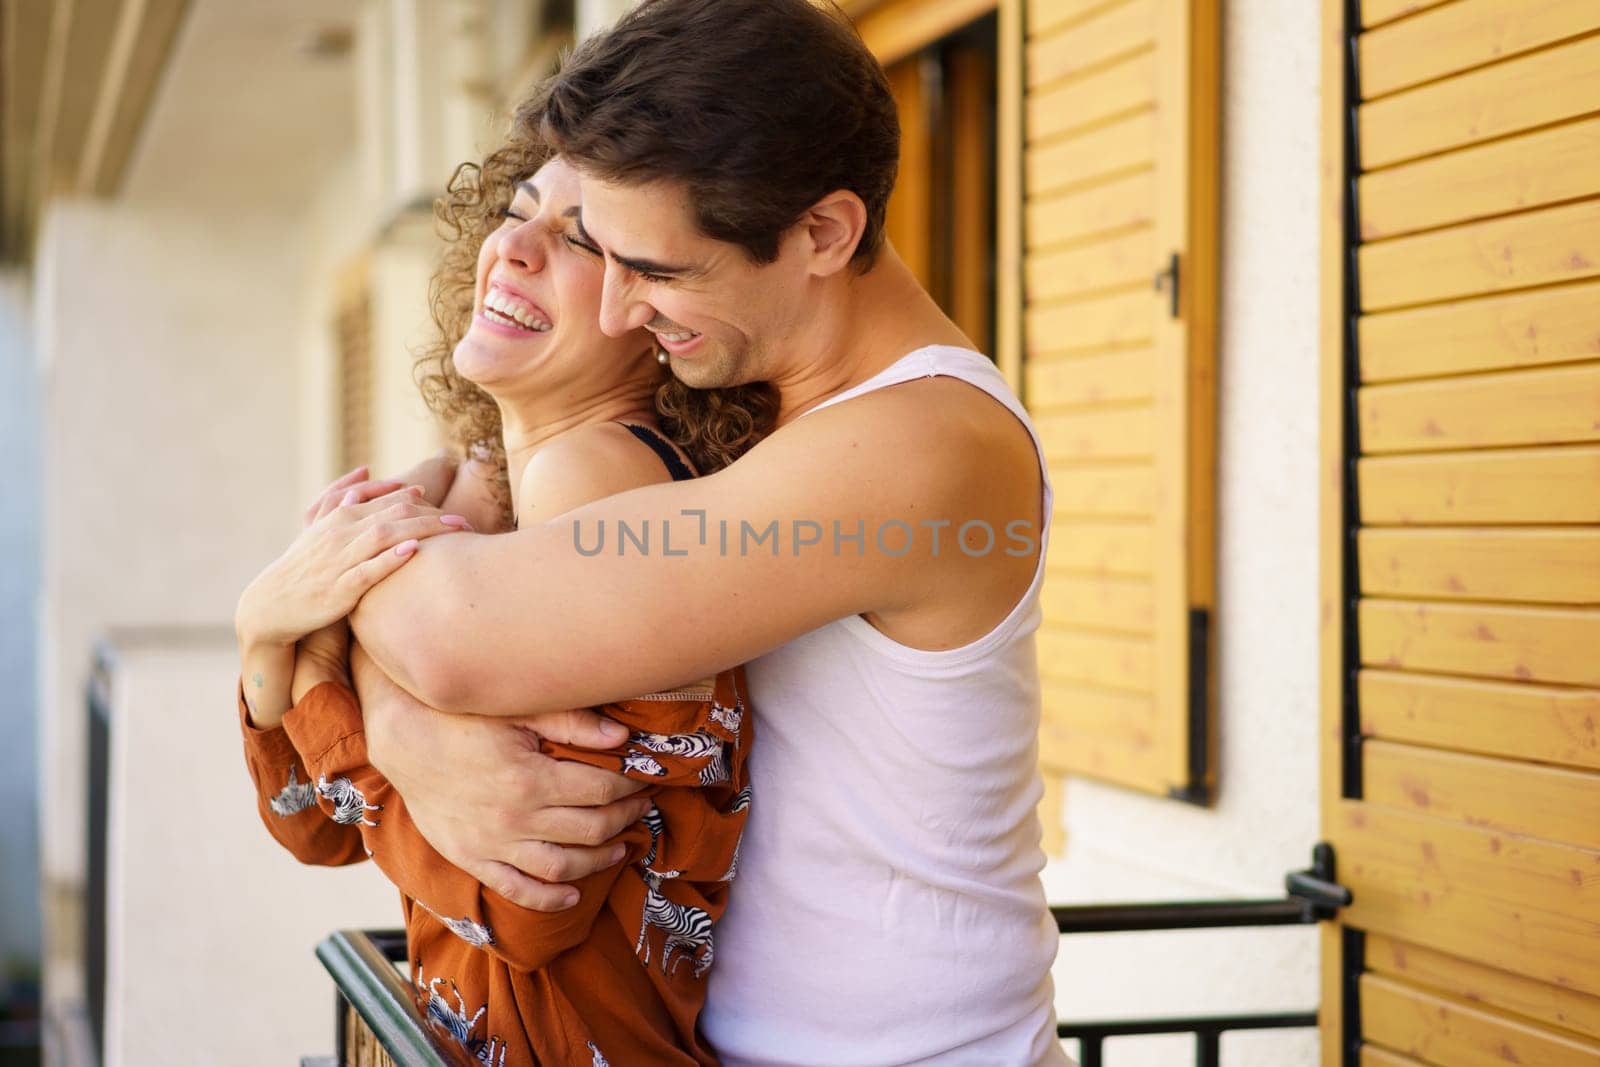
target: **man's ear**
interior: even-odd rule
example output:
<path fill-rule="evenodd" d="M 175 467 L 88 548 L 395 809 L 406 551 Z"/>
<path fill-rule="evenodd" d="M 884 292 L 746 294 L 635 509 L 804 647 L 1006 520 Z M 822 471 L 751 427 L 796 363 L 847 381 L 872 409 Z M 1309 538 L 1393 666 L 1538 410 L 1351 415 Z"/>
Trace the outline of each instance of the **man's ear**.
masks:
<path fill-rule="evenodd" d="M 812 275 L 830 276 L 847 267 L 860 243 L 866 226 L 867 212 L 863 201 L 855 193 L 840 189 L 822 198 L 803 215 L 799 223 L 800 232 L 807 242 Z"/>

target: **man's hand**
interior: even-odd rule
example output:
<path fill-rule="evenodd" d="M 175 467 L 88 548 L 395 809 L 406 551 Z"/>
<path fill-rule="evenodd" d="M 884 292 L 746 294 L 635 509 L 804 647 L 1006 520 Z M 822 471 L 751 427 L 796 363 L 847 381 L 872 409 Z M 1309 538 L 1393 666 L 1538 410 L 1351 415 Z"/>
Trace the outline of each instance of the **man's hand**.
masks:
<path fill-rule="evenodd" d="M 624 848 L 611 840 L 642 817 L 651 804 L 634 796 L 645 784 L 586 765 L 555 760 L 539 753 L 539 738 L 594 748 L 613 747 L 626 739 L 627 729 L 583 708 L 519 720 L 447 715 L 425 707 L 389 680 L 358 645 L 352 650 L 351 665 L 365 718 L 369 758 L 399 791 L 419 832 L 445 859 L 475 877 L 490 890 L 522 906 L 552 913 L 577 903 L 577 890 L 565 884 L 622 861 Z"/>

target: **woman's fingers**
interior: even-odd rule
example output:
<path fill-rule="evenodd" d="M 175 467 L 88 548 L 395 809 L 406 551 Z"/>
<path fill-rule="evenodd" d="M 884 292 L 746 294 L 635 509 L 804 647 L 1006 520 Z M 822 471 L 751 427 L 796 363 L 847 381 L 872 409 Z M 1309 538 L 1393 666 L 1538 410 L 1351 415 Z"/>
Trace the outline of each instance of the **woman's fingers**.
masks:
<path fill-rule="evenodd" d="M 407 488 L 405 483 L 395 480 L 368 480 L 345 488 L 340 491 L 330 492 L 321 503 L 316 519 L 319 519 L 333 511 L 391 496 Z M 420 499 L 420 491 L 412 491 L 407 499 Z"/>
<path fill-rule="evenodd" d="M 405 505 L 369 517 L 358 534 L 352 538 L 345 553 L 345 563 L 348 568 L 379 556 L 407 542 L 416 542 L 446 533 L 471 531 L 471 526 L 460 516 L 439 514 L 430 512 L 420 515 L 408 515 L 404 513 L 413 509 Z M 400 554 L 408 555 L 415 547 L 410 548 Z"/>
<path fill-rule="evenodd" d="M 313 499 L 303 513 L 303 525 L 309 525 L 324 513 L 323 507 L 326 500 L 331 496 L 334 500 L 338 499 L 346 488 L 365 479 L 369 471 L 368 465 L 362 465 L 353 469 L 334 481 Z"/>
<path fill-rule="evenodd" d="M 341 598 L 358 600 L 371 588 L 397 570 L 415 554 L 422 539 L 440 534 L 460 531 L 465 527 L 448 525 L 440 520 L 453 516 L 424 516 L 418 518 L 379 523 L 354 542 L 356 562 L 339 577 Z"/>

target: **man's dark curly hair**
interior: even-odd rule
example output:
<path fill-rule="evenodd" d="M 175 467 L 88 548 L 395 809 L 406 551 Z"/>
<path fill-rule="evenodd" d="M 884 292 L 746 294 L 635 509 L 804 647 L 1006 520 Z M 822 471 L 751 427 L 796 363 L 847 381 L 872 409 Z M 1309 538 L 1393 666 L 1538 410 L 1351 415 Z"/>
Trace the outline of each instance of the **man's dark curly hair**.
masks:
<path fill-rule="evenodd" d="M 592 175 L 629 184 L 665 180 L 684 184 L 705 235 L 741 246 L 759 264 L 775 260 L 780 238 L 815 202 L 838 190 L 854 192 L 866 206 L 867 224 L 852 261 L 858 271 L 870 269 L 882 244 L 885 212 L 897 171 L 900 133 L 896 107 L 883 70 L 837 7 L 804 0 L 645 0 L 609 31 L 589 38 L 576 49 L 546 86 L 542 130 L 552 148 Z"/>

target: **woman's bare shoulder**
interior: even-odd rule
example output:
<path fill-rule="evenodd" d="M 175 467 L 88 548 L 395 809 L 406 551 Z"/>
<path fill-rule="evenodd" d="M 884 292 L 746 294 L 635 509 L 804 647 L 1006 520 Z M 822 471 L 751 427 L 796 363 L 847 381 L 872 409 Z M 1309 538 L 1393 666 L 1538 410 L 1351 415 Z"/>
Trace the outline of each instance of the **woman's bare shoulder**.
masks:
<path fill-rule="evenodd" d="M 620 423 L 606 422 L 579 427 L 561 435 L 535 453 L 523 473 L 519 495 L 519 525 L 547 521 L 577 507 L 628 490 L 672 479 L 661 458 Z"/>

